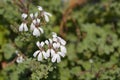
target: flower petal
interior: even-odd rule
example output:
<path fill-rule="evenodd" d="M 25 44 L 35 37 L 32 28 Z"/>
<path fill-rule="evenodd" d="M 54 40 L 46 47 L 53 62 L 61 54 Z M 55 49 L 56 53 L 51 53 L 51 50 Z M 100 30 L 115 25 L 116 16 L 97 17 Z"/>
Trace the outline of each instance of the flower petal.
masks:
<path fill-rule="evenodd" d="M 43 52 L 42 50 L 42 53 L 45 59 L 47 59 L 47 55 L 44 50 Z"/>
<path fill-rule="evenodd" d="M 65 57 L 65 53 L 59 52 L 56 53 L 63 57 Z"/>
<path fill-rule="evenodd" d="M 60 37 L 58 37 L 59 40 L 62 45 L 66 45 L 66 41 Z"/>
<path fill-rule="evenodd" d="M 56 49 L 57 48 L 57 44 L 55 43 L 53 43 L 53 47 Z"/>
<path fill-rule="evenodd" d="M 36 23 L 37 25 L 37 22 L 35 18 L 33 21 L 34 26 Z"/>
<path fill-rule="evenodd" d="M 57 46 L 55 47 L 59 48 L 60 47 L 60 43 L 58 41 L 56 44 Z"/>
<path fill-rule="evenodd" d="M 30 16 L 33 20 L 34 17 L 33 12 L 32 14 L 31 12 Z"/>
<path fill-rule="evenodd" d="M 48 22 L 49 22 L 49 19 L 48 15 L 44 14 L 45 21 Z"/>
<path fill-rule="evenodd" d="M 40 46 L 40 42 L 38 41 L 37 40 L 36 44 L 39 48 Z"/>
<path fill-rule="evenodd" d="M 42 41 L 40 44 L 41 47 L 43 47 L 45 43 Z"/>
<path fill-rule="evenodd" d="M 52 39 L 49 39 L 50 44 L 52 44 L 53 40 L 52 42 Z"/>
<path fill-rule="evenodd" d="M 17 56 L 16 62 L 18 63 L 22 63 L 24 59 L 23 60 L 23 56 L 19 56 L 18 58 Z"/>
<path fill-rule="evenodd" d="M 61 59 L 58 53 L 57 55 L 57 63 L 61 62 Z"/>
<path fill-rule="evenodd" d="M 38 61 L 42 61 L 42 54 L 41 51 L 38 55 Z"/>
<path fill-rule="evenodd" d="M 24 28 L 23 22 L 19 27 L 19 31 L 23 31 L 23 26 Z"/>
<path fill-rule="evenodd" d="M 36 27 L 33 31 L 33 35 L 37 37 L 40 36 L 40 32 Z"/>
<path fill-rule="evenodd" d="M 44 14 L 51 17 L 52 15 L 48 12 L 44 12 Z"/>
<path fill-rule="evenodd" d="M 40 19 L 37 18 L 36 21 L 38 25 L 40 23 Z"/>
<path fill-rule="evenodd" d="M 41 11 L 44 9 L 40 6 L 38 6 L 38 10 Z"/>
<path fill-rule="evenodd" d="M 24 13 L 20 16 L 24 19 L 27 18 L 27 14 L 25 13 Z"/>
<path fill-rule="evenodd" d="M 40 26 L 39 28 L 40 32 L 43 33 L 45 32 L 43 30 Z"/>
<path fill-rule="evenodd" d="M 30 29 L 32 32 L 35 28 L 35 25 L 32 23 L 31 22 Z"/>
<path fill-rule="evenodd" d="M 28 28 L 26 23 L 23 23 L 23 25 L 24 31 L 28 31 Z"/>
<path fill-rule="evenodd" d="M 48 46 L 49 43 L 47 39 L 45 42 Z"/>
<path fill-rule="evenodd" d="M 58 36 L 57 35 L 55 32 L 54 32 L 52 32 L 52 36 L 53 38 Z"/>
<path fill-rule="evenodd" d="M 40 50 L 38 50 L 34 52 L 33 56 L 35 57 L 39 54 L 37 53 L 40 53 Z"/>
<path fill-rule="evenodd" d="M 38 16 L 38 12 L 35 13 L 35 18 L 39 17 Z"/>
<path fill-rule="evenodd" d="M 56 37 L 53 37 L 53 41 L 57 42 L 58 41 Z"/>
<path fill-rule="evenodd" d="M 52 58 L 55 54 L 55 51 L 52 49 L 50 49 L 51 54 Z"/>
<path fill-rule="evenodd" d="M 52 57 L 52 62 L 54 63 L 56 61 L 57 57 L 56 55 Z"/>
<path fill-rule="evenodd" d="M 49 48 L 46 52 L 46 56 L 49 57 L 50 57 L 50 50 Z"/>
<path fill-rule="evenodd" d="M 66 53 L 67 51 L 65 46 L 60 46 L 60 49 L 62 53 Z"/>

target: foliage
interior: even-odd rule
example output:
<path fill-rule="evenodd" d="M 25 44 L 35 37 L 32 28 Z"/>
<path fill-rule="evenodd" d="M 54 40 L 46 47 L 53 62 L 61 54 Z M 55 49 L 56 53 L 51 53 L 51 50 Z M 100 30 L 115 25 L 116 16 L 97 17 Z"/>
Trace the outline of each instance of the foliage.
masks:
<path fill-rule="evenodd" d="M 85 4 L 80 5 L 76 5 L 76 7 L 72 8 L 72 12 L 71 13 L 66 15 L 66 22 L 62 21 L 64 11 L 69 8 L 72 5 L 64 6 L 68 3 L 64 1 L 66 0 L 57 0 L 59 1 L 51 0 L 31 0 L 30 6 L 30 10 L 31 12 L 35 12 L 36 11 L 35 7 L 40 5 L 44 8 L 51 12 L 53 16 L 52 17 L 49 23 L 48 23 L 44 26 L 45 34 L 43 34 L 40 38 L 36 38 L 29 33 L 22 33 L 18 32 L 18 27 L 21 23 L 20 15 L 21 15 L 19 8 L 13 1 L 9 0 L 3 0 L 0 4 L 0 19 L 1 17 L 0 24 L 0 57 L 1 67 L 0 76 L 0 80 L 41 80 L 39 79 L 46 80 L 105 80 L 119 80 L 120 78 L 120 74 L 119 76 L 120 70 L 119 66 L 120 67 L 119 63 L 120 59 L 120 4 L 120 0 L 87 0 Z M 64 27 L 63 31 L 65 35 L 59 34 L 63 37 L 64 37 L 67 42 L 67 56 L 59 63 L 53 63 L 49 60 L 40 62 L 33 58 L 33 54 L 36 49 L 37 51 L 37 48 L 35 44 L 34 44 L 37 40 L 41 41 L 46 39 L 50 37 L 52 35 L 49 33 L 53 31 L 58 33 L 61 32 L 61 22 L 64 22 L 63 29 Z M 15 62 L 15 59 L 17 55 L 15 53 L 16 50 L 18 50 L 25 55 L 29 56 L 28 57 L 24 62 L 19 64 Z M 71 4 L 72 0 L 70 0 L 69 4 Z"/>

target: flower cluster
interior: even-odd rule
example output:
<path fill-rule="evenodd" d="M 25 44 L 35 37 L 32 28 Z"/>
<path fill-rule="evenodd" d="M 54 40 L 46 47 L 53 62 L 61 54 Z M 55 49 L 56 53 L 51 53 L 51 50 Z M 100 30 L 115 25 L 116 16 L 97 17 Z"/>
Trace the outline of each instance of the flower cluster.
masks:
<path fill-rule="evenodd" d="M 33 36 L 36 36 L 37 37 L 44 33 L 44 30 L 42 29 L 41 22 L 41 18 L 42 18 L 47 22 L 49 22 L 49 15 L 50 17 L 53 16 L 49 13 L 43 10 L 44 9 L 40 6 L 38 6 L 38 8 L 39 12 L 34 13 L 36 14 L 31 13 L 29 16 L 30 16 L 31 20 L 32 21 L 30 25 L 30 29 L 32 32 Z M 24 13 L 23 13 L 21 17 L 22 17 L 22 24 L 19 26 L 19 30 L 20 32 L 24 31 L 28 31 L 28 27 L 27 24 L 28 26 L 27 21 L 28 14 Z"/>
<path fill-rule="evenodd" d="M 60 58 L 65 56 L 67 51 L 65 45 L 66 45 L 66 41 L 60 37 L 58 36 L 57 35 L 57 34 L 53 32 L 52 35 L 52 39 L 44 40 L 46 41 L 40 41 L 42 42 L 37 41 L 36 44 L 39 49 L 40 50 L 35 51 L 33 55 L 35 58 L 36 56 L 38 61 L 42 61 L 44 59 L 42 58 L 47 59 L 50 57 L 52 62 L 57 62 L 58 64 L 61 60 L 62 59 Z M 39 37 L 40 35 L 44 33 L 44 30 L 42 28 L 42 21 L 49 22 L 49 17 L 53 16 L 49 13 L 43 10 L 44 9 L 40 6 L 38 6 L 38 8 L 39 12 L 33 13 L 32 13 L 28 16 L 28 14 L 24 13 L 22 15 L 22 23 L 19 27 L 19 31 L 29 31 L 30 28 L 30 30 L 32 32 L 33 36 Z M 24 56 L 18 55 L 16 62 L 20 63 L 24 60 L 23 57 Z M 27 17 L 29 17 L 30 17 L 31 21 L 30 25 L 29 25 L 30 27 L 29 29 L 28 26 Z"/>
<path fill-rule="evenodd" d="M 43 41 L 41 42 L 37 41 L 39 42 L 36 42 L 37 47 L 38 45 L 39 50 L 35 51 L 33 55 L 35 58 L 36 56 L 38 61 L 42 61 L 44 59 L 42 58 L 47 59 L 50 57 L 53 58 L 51 60 L 52 62 L 56 62 L 56 60 L 58 64 L 61 60 L 62 59 L 60 58 L 65 56 L 67 51 L 65 45 L 66 45 L 66 41 L 60 37 L 56 35 L 58 34 L 54 33 L 52 35 L 52 39 L 45 40 L 43 43 Z M 45 44 L 47 47 L 47 49 L 45 49 Z"/>

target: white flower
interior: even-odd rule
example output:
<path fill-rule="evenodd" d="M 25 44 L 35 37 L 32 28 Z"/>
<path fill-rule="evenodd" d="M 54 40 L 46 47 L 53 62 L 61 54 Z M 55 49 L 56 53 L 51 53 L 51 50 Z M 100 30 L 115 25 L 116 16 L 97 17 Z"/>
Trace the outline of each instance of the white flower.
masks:
<path fill-rule="evenodd" d="M 35 57 L 37 57 L 38 61 L 42 61 L 43 56 L 46 60 L 48 57 L 47 53 L 43 50 L 43 47 L 45 43 L 43 42 L 40 43 L 39 40 L 36 44 L 39 48 L 39 50 L 35 51 L 33 55 Z M 37 56 L 38 54 L 38 58 Z"/>
<path fill-rule="evenodd" d="M 40 23 L 40 19 L 37 18 L 35 20 L 34 18 L 30 26 L 30 30 L 33 31 L 33 35 L 37 37 L 44 33 L 43 29 L 40 27 L 38 27 Z M 38 13 L 36 13 L 35 16 L 36 18 L 38 16 Z M 30 18 L 33 18 L 33 14 L 29 15 L 32 17 Z"/>
<path fill-rule="evenodd" d="M 22 63 L 24 60 L 23 56 L 18 56 L 16 60 L 17 63 Z"/>
<path fill-rule="evenodd" d="M 63 45 L 66 45 L 66 41 L 60 37 L 58 37 L 59 42 Z"/>
<path fill-rule="evenodd" d="M 66 50 L 65 46 L 62 46 L 61 44 L 61 47 L 59 43 L 53 43 L 53 46 L 55 50 L 58 50 L 60 47 L 60 51 L 55 52 L 54 50 L 51 51 L 52 61 L 52 62 L 56 62 L 56 60 L 58 64 L 61 60 L 60 56 L 65 57 L 66 51 Z"/>
<path fill-rule="evenodd" d="M 43 47 L 45 43 L 42 41 L 41 44 L 38 40 L 36 43 L 37 47 L 42 48 Z"/>
<path fill-rule="evenodd" d="M 38 19 L 34 19 L 30 26 L 30 30 L 33 31 L 34 30 L 36 26 L 34 25 L 39 25 L 40 21 L 40 19 L 36 18 Z"/>
<path fill-rule="evenodd" d="M 38 10 L 41 11 L 44 9 L 40 6 L 38 6 Z"/>
<path fill-rule="evenodd" d="M 48 47 L 48 50 L 46 52 L 48 56 L 49 57 L 50 57 L 50 53 L 52 57 L 55 52 L 51 47 L 52 45 L 52 39 L 48 39 L 50 40 L 46 40 L 45 43 Z"/>
<path fill-rule="evenodd" d="M 44 33 L 43 29 L 39 27 L 40 28 L 36 28 L 36 26 L 33 31 L 33 35 L 37 37 Z"/>
<path fill-rule="evenodd" d="M 20 16 L 24 19 L 26 19 L 28 15 L 25 13 L 24 13 Z"/>
<path fill-rule="evenodd" d="M 33 20 L 30 26 L 30 30 L 33 31 L 35 28 L 37 24 L 37 27 L 40 23 L 40 19 L 37 18 L 38 14 L 38 12 L 36 12 L 34 16 L 32 12 L 30 15 L 30 16 Z"/>
<path fill-rule="evenodd" d="M 52 36 L 53 38 L 58 36 L 57 35 L 55 32 L 54 32 L 52 32 Z"/>
<path fill-rule="evenodd" d="M 46 22 L 49 22 L 49 15 L 50 17 L 53 16 L 49 13 L 44 11 L 43 14 L 44 17 Z"/>
<path fill-rule="evenodd" d="M 31 13 L 30 15 L 31 19 L 34 19 L 38 17 L 38 12 L 34 13 L 36 14 Z"/>
<path fill-rule="evenodd" d="M 53 16 L 48 12 L 42 10 L 44 9 L 40 6 L 38 6 L 38 10 L 43 12 L 41 13 L 44 17 L 46 22 L 49 22 L 49 17 Z"/>
<path fill-rule="evenodd" d="M 66 41 L 65 40 L 58 36 L 57 35 L 55 32 L 52 32 L 52 34 L 53 40 L 52 38 L 53 42 L 52 45 L 54 50 L 50 53 L 54 53 L 52 56 L 52 62 L 56 62 L 57 60 L 57 63 L 61 61 L 60 55 L 61 57 L 65 57 L 67 51 L 65 45 L 66 45 Z"/>
<path fill-rule="evenodd" d="M 34 19 L 33 22 L 35 25 L 39 24 L 40 23 L 40 19 L 36 18 L 38 19 Z"/>
<path fill-rule="evenodd" d="M 28 31 L 28 28 L 26 23 L 22 23 L 19 27 L 19 31 Z"/>
<path fill-rule="evenodd" d="M 55 32 L 52 32 L 53 41 L 58 42 L 62 45 L 66 45 L 66 41 L 60 37 L 58 36 L 57 35 Z"/>

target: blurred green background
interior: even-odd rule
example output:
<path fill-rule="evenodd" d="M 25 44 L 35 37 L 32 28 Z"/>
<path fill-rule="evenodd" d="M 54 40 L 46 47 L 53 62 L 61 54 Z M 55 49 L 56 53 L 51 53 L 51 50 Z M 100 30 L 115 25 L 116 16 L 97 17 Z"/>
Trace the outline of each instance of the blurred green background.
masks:
<path fill-rule="evenodd" d="M 0 0 L 0 80 L 120 80 L 120 25 L 120 0 Z M 29 4 L 29 11 L 31 12 L 35 12 L 38 5 L 42 6 L 45 10 L 49 12 L 53 15 L 51 19 L 50 18 L 50 22 L 45 25 L 44 30 L 47 32 L 38 40 L 43 40 L 49 37 L 49 33 L 52 31 L 56 32 L 67 41 L 67 56 L 61 59 L 63 60 L 59 63 L 54 64 L 49 62 L 43 64 L 39 62 L 36 62 L 32 57 L 33 52 L 37 49 L 35 43 L 37 39 L 35 41 L 33 36 L 32 38 L 30 33 L 21 34 L 18 32 L 18 28 L 21 23 L 21 9 L 19 5 L 21 3 L 18 1 L 23 1 L 26 3 L 24 4 Z M 14 63 L 12 62 L 16 56 L 14 51 L 19 49 L 21 52 L 25 52 L 25 55 L 27 55 L 29 59 L 25 62 L 21 64 Z"/>

